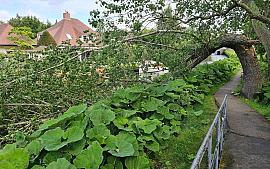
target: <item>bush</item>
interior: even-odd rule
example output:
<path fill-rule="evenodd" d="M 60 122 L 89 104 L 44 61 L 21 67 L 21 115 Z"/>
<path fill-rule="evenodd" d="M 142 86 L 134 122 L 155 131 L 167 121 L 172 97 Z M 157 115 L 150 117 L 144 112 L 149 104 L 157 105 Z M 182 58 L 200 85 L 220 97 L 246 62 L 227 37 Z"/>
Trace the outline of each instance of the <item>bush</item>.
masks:
<path fill-rule="evenodd" d="M 62 115 L 54 119 L 48 121 L 41 125 L 38 130 L 28 137 L 18 132 L 16 145 L 7 145 L 0 153 L 0 159 L 4 159 L 0 166 L 4 164 L 7 166 L 17 166 L 20 168 L 34 167 L 60 168 L 64 166 L 71 168 L 88 168 L 97 169 L 101 167 L 102 169 L 111 168 L 123 168 L 124 165 L 127 169 L 140 168 L 150 168 L 151 154 L 159 152 L 161 142 L 170 138 L 174 135 L 180 134 L 181 128 L 181 124 L 190 112 L 190 107 L 197 103 L 202 103 L 204 96 L 210 87 L 219 82 L 226 81 L 231 74 L 238 66 L 238 62 L 232 59 L 227 59 L 210 65 L 199 66 L 183 79 L 178 79 L 172 80 L 164 84 L 156 83 L 145 85 L 136 85 L 129 88 L 117 90 L 110 98 L 102 100 L 88 107 L 84 104 L 72 107 Z M 192 112 L 199 116 L 202 111 Z M 15 153 L 17 156 L 10 155 Z"/>
<path fill-rule="evenodd" d="M 48 45 L 56 46 L 57 44 L 53 37 L 51 35 L 48 31 L 44 31 L 40 37 L 40 38 L 37 45 L 40 46 L 50 46 Z"/>

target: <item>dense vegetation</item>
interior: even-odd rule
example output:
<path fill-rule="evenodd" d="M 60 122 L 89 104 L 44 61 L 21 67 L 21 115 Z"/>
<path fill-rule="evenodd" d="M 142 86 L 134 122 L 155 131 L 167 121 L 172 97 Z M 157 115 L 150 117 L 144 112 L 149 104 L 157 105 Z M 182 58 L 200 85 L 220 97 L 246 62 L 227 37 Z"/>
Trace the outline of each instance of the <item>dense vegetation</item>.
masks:
<path fill-rule="evenodd" d="M 6 145 L 0 154 L 1 163 L 0 164 L 1 168 L 5 167 L 12 168 L 25 168 L 29 167 L 40 168 L 44 167 L 51 168 L 115 168 L 145 168 L 149 168 L 153 163 L 152 154 L 161 151 L 160 148 L 164 141 L 180 134 L 185 121 L 189 114 L 193 114 L 198 117 L 204 112 L 200 110 L 196 111 L 192 109 L 194 104 L 202 103 L 204 97 L 215 84 L 227 81 L 232 71 L 236 69 L 239 63 L 232 58 L 209 65 L 200 66 L 190 73 L 180 79 L 170 80 L 165 83 L 155 83 L 144 85 L 137 85 L 127 88 L 117 90 L 112 96 L 97 102 L 89 106 L 83 104 L 69 108 L 66 112 L 54 119 L 47 121 L 39 127 L 40 128 L 28 137 L 21 133 L 17 134 L 17 140 L 16 144 Z"/>
<path fill-rule="evenodd" d="M 56 46 L 57 44 L 56 42 L 48 31 L 44 31 L 41 35 L 39 40 L 37 44 L 39 46 L 49 46 L 51 45 Z"/>
<path fill-rule="evenodd" d="M 34 36 L 35 38 L 37 33 L 42 31 L 52 26 L 52 24 L 48 21 L 45 23 L 41 22 L 37 17 L 33 16 L 24 16 L 16 15 L 16 17 L 12 18 L 8 21 L 13 27 L 26 27 L 31 28 L 31 29 L 34 34 Z"/>

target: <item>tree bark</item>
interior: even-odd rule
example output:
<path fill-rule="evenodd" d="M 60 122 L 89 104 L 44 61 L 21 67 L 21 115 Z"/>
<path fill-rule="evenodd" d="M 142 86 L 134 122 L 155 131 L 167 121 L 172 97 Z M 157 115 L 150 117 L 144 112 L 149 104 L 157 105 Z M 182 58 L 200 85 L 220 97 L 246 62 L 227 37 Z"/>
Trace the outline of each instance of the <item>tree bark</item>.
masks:
<path fill-rule="evenodd" d="M 241 90 L 242 95 L 248 98 L 251 98 L 261 89 L 263 80 L 261 72 L 260 67 L 253 44 L 257 43 L 255 42 L 257 41 L 252 41 L 247 39 L 245 36 L 237 35 L 228 35 L 222 40 L 221 44 L 224 46 L 229 47 L 235 50 L 242 66 L 243 70 L 243 86 Z"/>

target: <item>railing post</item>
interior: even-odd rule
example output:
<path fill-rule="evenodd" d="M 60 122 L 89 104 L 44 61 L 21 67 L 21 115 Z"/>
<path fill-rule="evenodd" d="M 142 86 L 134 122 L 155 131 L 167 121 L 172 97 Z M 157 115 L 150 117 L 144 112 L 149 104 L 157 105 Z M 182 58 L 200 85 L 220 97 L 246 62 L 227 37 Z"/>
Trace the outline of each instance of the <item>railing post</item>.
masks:
<path fill-rule="evenodd" d="M 209 138 L 208 145 L 208 169 L 211 169 L 212 165 L 212 132 Z"/>
<path fill-rule="evenodd" d="M 221 137 L 221 126 L 222 114 L 220 114 L 220 118 L 219 116 L 216 126 L 216 136 L 217 144 L 216 142 L 217 146 L 216 158 L 215 161 L 216 159 L 215 164 L 215 168 L 218 169 L 219 167 L 219 161 L 220 161 L 219 157 L 221 153 L 221 147 L 222 149 L 221 144 L 222 144 Z"/>

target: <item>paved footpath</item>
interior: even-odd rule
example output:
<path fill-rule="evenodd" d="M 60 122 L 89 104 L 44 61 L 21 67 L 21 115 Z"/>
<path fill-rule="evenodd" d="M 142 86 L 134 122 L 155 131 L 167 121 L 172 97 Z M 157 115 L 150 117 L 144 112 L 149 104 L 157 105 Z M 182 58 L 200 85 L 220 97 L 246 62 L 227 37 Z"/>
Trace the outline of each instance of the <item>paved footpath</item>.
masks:
<path fill-rule="evenodd" d="M 230 94 L 240 82 L 241 73 L 239 72 L 233 79 L 222 87 L 215 95 L 216 100 L 220 105 L 226 93 L 228 96 L 228 120 L 230 131 L 226 136 L 224 151 L 225 153 L 224 168 L 233 169 L 270 169 L 270 125 L 265 118 L 252 109 L 238 98 Z"/>

